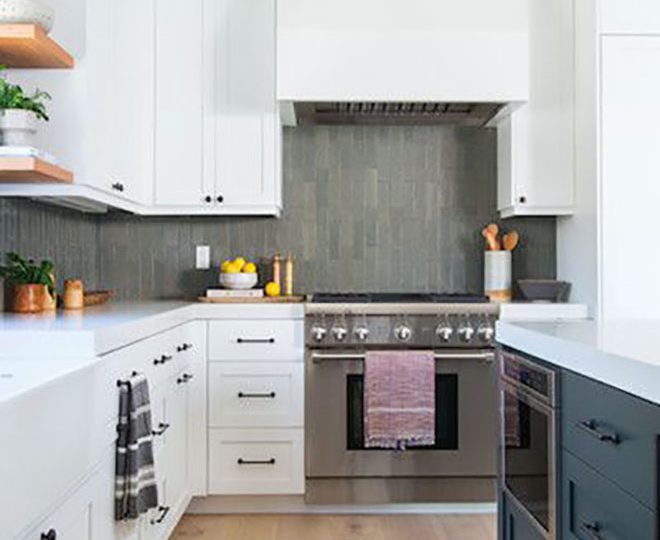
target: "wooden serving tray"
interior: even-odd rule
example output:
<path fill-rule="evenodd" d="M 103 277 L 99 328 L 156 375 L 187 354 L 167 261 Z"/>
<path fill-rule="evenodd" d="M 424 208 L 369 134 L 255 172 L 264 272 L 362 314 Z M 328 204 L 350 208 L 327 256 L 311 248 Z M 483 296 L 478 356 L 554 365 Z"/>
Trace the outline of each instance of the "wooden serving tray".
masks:
<path fill-rule="evenodd" d="M 293 295 L 291 296 L 267 297 L 251 298 L 247 297 L 243 298 L 232 297 L 216 298 L 211 298 L 204 296 L 198 297 L 198 301 L 202 303 L 215 304 L 272 304 L 295 303 L 300 303 L 306 301 L 306 296 L 302 295 Z"/>

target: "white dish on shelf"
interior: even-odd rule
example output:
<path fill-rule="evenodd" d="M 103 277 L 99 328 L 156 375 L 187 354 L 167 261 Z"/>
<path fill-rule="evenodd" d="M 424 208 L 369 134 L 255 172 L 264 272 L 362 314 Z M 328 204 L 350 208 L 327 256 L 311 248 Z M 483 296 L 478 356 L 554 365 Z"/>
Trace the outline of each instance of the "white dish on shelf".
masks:
<path fill-rule="evenodd" d="M 54 21 L 54 12 L 53 8 L 43 3 L 36 0 L 0 0 L 0 24 L 37 24 L 48 34 L 52 29 Z"/>
<path fill-rule="evenodd" d="M 258 284 L 258 273 L 227 273 L 221 272 L 219 282 L 225 288 L 235 290 L 244 290 L 251 289 Z"/>

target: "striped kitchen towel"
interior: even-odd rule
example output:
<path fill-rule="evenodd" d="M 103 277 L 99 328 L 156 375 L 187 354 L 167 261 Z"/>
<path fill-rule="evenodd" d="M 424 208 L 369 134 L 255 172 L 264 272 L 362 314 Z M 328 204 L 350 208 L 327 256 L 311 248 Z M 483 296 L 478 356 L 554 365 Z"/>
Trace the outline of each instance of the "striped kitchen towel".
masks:
<path fill-rule="evenodd" d="M 435 361 L 433 351 L 411 351 L 368 351 L 366 355 L 364 374 L 364 407 L 365 447 L 402 450 L 410 447 L 431 446 L 435 445 Z"/>
<path fill-rule="evenodd" d="M 127 381 L 119 384 L 119 422 L 117 427 L 118 435 L 116 449 L 115 520 L 135 519 L 148 510 L 158 505 L 158 496 L 155 476 L 152 440 L 152 424 L 148 383 L 145 375 L 135 374 Z"/>

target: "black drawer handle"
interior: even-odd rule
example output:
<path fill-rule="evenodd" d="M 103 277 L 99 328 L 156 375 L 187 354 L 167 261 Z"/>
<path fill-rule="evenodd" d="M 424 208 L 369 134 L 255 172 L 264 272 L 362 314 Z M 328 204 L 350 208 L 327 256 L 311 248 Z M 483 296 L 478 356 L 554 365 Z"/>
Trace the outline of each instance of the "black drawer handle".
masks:
<path fill-rule="evenodd" d="M 274 465 L 276 464 L 276 460 L 275 458 L 271 458 L 268 460 L 246 460 L 240 457 L 237 461 L 238 465 Z"/>
<path fill-rule="evenodd" d="M 195 377 L 191 374 L 186 374 L 185 372 L 182 376 L 177 379 L 177 384 L 183 384 L 188 382 Z"/>
<path fill-rule="evenodd" d="M 239 344 L 275 344 L 275 338 L 270 338 L 237 338 L 236 342 Z"/>
<path fill-rule="evenodd" d="M 597 428 L 597 424 L 595 420 L 589 420 L 587 421 L 582 421 L 577 424 L 577 427 L 581 429 L 593 437 L 602 442 L 614 445 L 619 445 L 621 442 L 619 435 L 615 433 L 610 433 L 602 431 Z"/>
<path fill-rule="evenodd" d="M 604 538 L 600 533 L 601 528 L 598 522 L 581 522 L 580 527 L 587 536 L 593 540 L 604 540 Z"/>
<path fill-rule="evenodd" d="M 242 399 L 247 398 L 257 398 L 274 399 L 276 396 L 276 392 L 272 391 L 268 393 L 248 393 L 240 391 L 238 393 L 238 398 Z"/>
<path fill-rule="evenodd" d="M 153 525 L 159 524 L 163 522 L 170 510 L 170 506 L 159 506 L 157 511 L 161 512 L 161 513 L 158 518 L 151 519 L 150 523 Z"/>
<path fill-rule="evenodd" d="M 124 189 L 124 185 L 120 182 L 116 182 L 111 185 L 112 189 L 116 191 L 123 192 L 125 188 Z"/>
<path fill-rule="evenodd" d="M 185 343 L 177 347 L 177 352 L 184 352 L 193 348 L 193 345 L 191 344 Z"/>
<path fill-rule="evenodd" d="M 152 430 L 152 435 L 155 436 L 160 436 L 164 434 L 169 428 L 170 424 L 162 422 L 158 424 L 158 429 L 154 430 Z"/>
<path fill-rule="evenodd" d="M 56 540 L 57 538 L 57 533 L 55 529 L 50 529 L 49 531 L 40 535 L 41 540 Z"/>
<path fill-rule="evenodd" d="M 173 358 L 172 356 L 168 355 L 162 355 L 160 359 L 155 359 L 153 362 L 154 365 L 162 365 L 172 360 Z"/>

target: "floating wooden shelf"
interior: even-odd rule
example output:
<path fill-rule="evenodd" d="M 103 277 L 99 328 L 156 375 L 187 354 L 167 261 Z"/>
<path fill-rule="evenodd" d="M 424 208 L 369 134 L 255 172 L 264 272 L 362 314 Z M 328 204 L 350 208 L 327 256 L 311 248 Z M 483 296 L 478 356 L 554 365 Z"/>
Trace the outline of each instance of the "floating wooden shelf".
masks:
<path fill-rule="evenodd" d="M 0 64 L 4 65 L 9 68 L 48 68 L 69 69 L 74 67 L 74 59 L 58 44 L 48 36 L 40 26 L 33 24 L 0 24 Z"/>
<path fill-rule="evenodd" d="M 0 157 L 0 183 L 33 182 L 62 183 L 70 183 L 74 180 L 72 172 L 37 158 L 31 157 Z"/>

